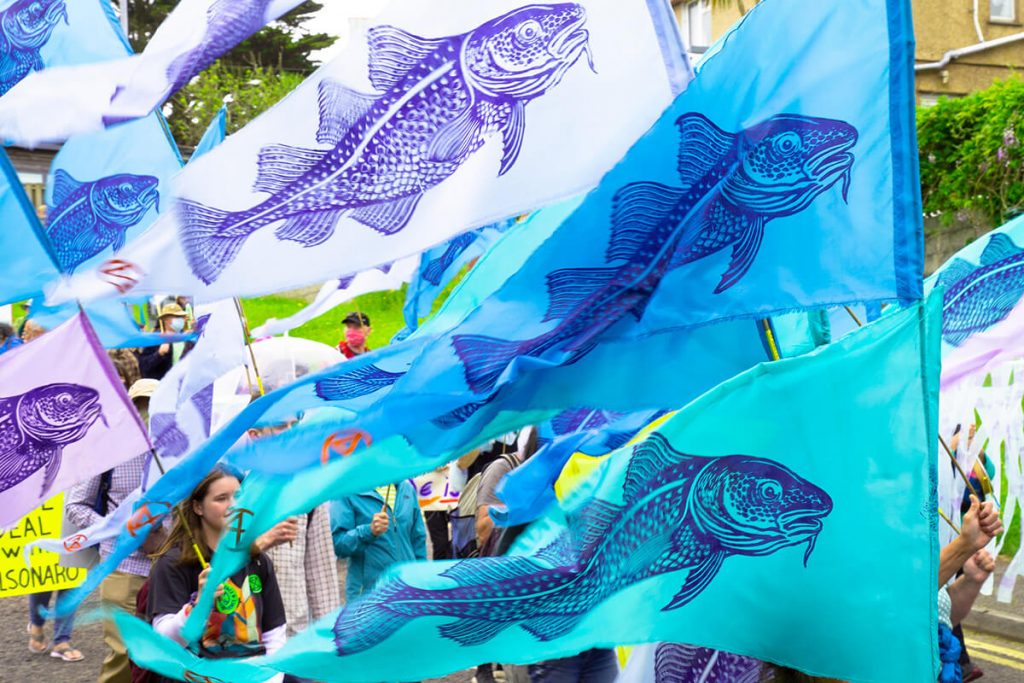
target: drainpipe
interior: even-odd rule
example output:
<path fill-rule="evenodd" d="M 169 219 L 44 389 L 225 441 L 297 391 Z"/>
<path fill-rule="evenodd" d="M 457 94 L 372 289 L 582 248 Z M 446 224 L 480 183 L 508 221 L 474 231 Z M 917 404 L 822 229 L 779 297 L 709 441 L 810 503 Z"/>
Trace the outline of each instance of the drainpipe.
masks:
<path fill-rule="evenodd" d="M 922 71 L 940 69 L 944 68 L 952 61 L 961 57 L 1017 42 L 1024 40 L 1024 32 L 1020 32 L 996 39 L 982 42 L 977 44 L 962 48 L 951 50 L 945 53 L 941 59 L 936 62 L 924 63 L 915 65 L 915 71 Z"/>
<path fill-rule="evenodd" d="M 981 27 L 979 17 L 979 0 L 974 0 L 973 5 L 973 20 L 979 44 L 980 43 L 984 43 L 985 39 Z"/>

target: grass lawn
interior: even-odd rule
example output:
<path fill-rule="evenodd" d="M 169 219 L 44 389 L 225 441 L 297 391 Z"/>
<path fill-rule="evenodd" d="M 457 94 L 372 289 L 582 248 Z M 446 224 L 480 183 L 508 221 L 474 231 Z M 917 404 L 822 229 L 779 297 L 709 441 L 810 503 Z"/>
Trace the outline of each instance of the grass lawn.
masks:
<path fill-rule="evenodd" d="M 385 346 L 394 334 L 404 327 L 402 312 L 406 289 L 405 285 L 401 290 L 368 293 L 317 317 L 290 332 L 290 336 L 305 338 L 335 346 L 343 336 L 341 321 L 349 312 L 358 310 L 369 317 L 373 331 L 369 344 L 373 348 Z M 312 294 L 308 298 L 298 295 L 277 294 L 243 300 L 242 305 L 251 328 L 255 328 L 271 318 L 282 319 L 295 314 L 312 300 Z"/>

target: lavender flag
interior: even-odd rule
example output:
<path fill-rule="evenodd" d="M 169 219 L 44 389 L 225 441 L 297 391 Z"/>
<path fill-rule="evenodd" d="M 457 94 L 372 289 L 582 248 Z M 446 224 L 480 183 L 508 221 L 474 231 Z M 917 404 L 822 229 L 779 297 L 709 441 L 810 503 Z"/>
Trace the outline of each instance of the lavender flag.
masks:
<path fill-rule="evenodd" d="M 63 141 L 75 135 L 100 131 L 111 125 L 144 117 L 156 110 L 164 101 L 220 56 L 271 21 L 300 4 L 301 0 L 183 0 L 154 32 L 141 56 L 50 69 L 30 76 L 0 101 L 0 135 L 20 145 L 33 147 L 43 142 Z M 32 17 L 51 31 L 62 17 L 67 22 L 66 0 L 43 0 L 32 4 L 42 7 Z M 26 66 L 16 71 L 22 76 L 30 69 Z M 16 5 L 30 5 L 29 0 L 23 0 Z"/>
<path fill-rule="evenodd" d="M 592 0 L 544 5 L 502 0 L 484 5 L 451 0 L 426 4 L 411 0 L 396 0 L 376 24 L 354 39 L 346 52 L 312 76 L 284 100 L 180 175 L 175 192 L 179 210 L 158 220 L 150 234 L 127 245 L 114 257 L 142 274 L 136 293 L 180 292 L 206 299 L 270 292 L 358 272 L 411 255 L 468 230 L 534 209 L 591 188 L 682 88 L 690 74 L 668 5 L 658 0 Z M 101 269 L 81 274 L 55 297 L 91 298 L 111 291 Z M 271 258 L 276 268 L 262 267 Z"/>
<path fill-rule="evenodd" d="M 116 373 L 84 315 L 78 315 L 51 332 L 0 357 L 0 524 L 0 528 L 7 528 L 52 495 L 148 450 L 148 445 L 142 425 L 127 397 Z"/>

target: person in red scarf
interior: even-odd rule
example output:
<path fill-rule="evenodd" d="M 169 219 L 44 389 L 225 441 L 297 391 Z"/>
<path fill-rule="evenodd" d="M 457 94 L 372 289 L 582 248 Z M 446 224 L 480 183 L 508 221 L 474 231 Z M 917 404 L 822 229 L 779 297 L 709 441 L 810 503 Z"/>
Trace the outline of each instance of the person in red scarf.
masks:
<path fill-rule="evenodd" d="M 342 321 L 344 328 L 344 339 L 339 342 L 338 349 L 347 359 L 366 353 L 370 350 L 366 343 L 368 337 L 372 331 L 369 318 L 366 314 L 359 312 L 349 312 Z"/>

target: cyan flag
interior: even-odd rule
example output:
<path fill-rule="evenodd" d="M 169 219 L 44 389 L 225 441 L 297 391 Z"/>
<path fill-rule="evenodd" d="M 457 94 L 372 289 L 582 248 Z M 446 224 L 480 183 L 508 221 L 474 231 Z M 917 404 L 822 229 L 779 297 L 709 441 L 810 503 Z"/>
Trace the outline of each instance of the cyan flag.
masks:
<path fill-rule="evenodd" d="M 933 680 L 937 661 L 937 600 L 936 430 L 941 301 L 933 296 L 807 355 L 755 367 L 698 398 L 644 440 L 614 453 L 557 509 L 529 528 L 505 557 L 401 565 L 388 572 L 370 593 L 294 638 L 273 655 L 248 661 L 229 680 L 247 683 L 270 668 L 327 681 L 413 680 L 442 675 L 483 661 L 532 662 L 623 643 L 685 642 L 784 664 L 816 676 L 875 683 Z M 133 658 L 167 675 L 200 677 L 223 665 L 197 660 L 173 663 L 148 651 L 156 636 L 140 631 L 143 641 Z M 898 652 L 900 657 L 869 657 L 870 652 Z M 165 651 L 180 647 L 165 640 Z M 740 614 L 746 628 L 735 628 Z"/>

